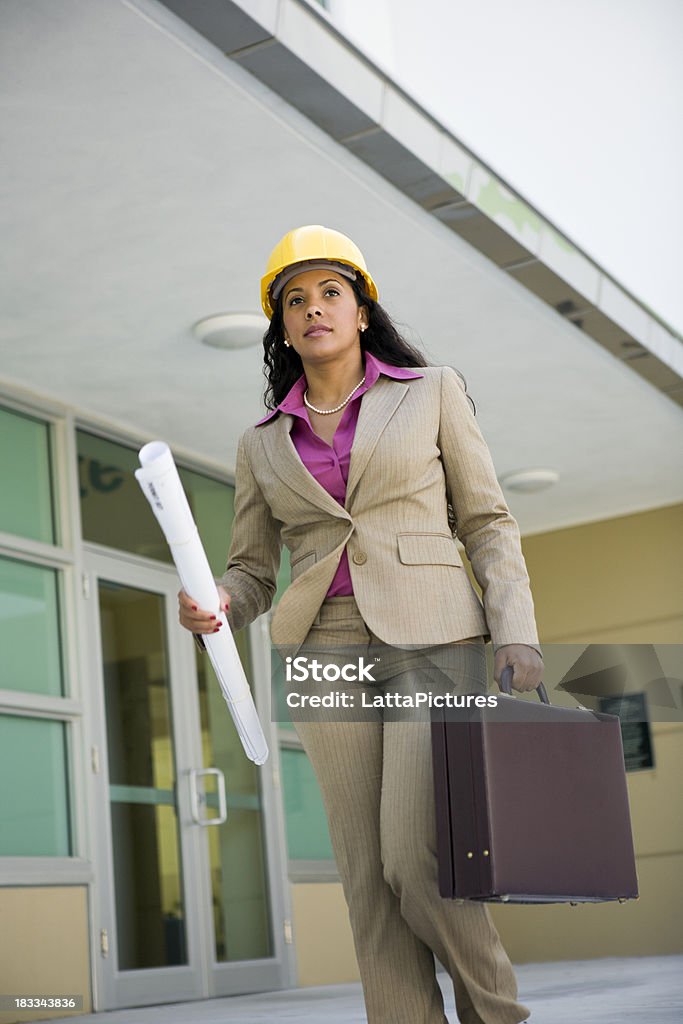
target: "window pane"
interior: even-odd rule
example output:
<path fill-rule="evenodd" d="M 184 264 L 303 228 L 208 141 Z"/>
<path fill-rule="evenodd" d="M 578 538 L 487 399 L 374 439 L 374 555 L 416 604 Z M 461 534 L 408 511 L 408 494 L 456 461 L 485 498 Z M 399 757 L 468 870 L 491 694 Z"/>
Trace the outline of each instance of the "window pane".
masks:
<path fill-rule="evenodd" d="M 52 543 L 56 542 L 54 523 L 50 462 L 49 426 L 31 417 L 0 408 L 0 479 L 2 483 L 0 490 L 0 530 L 31 539 Z"/>
<path fill-rule="evenodd" d="M 305 752 L 292 749 L 282 749 L 281 762 L 283 782 L 288 853 L 290 859 L 321 860 L 334 860 L 324 807 L 315 775 Z"/>
<path fill-rule="evenodd" d="M 59 696 L 63 696 L 63 676 L 59 624 L 59 601 L 57 572 L 53 570 L 12 559 L 0 558 L 0 688 Z"/>
<path fill-rule="evenodd" d="M 186 469 L 179 467 L 179 474 L 213 573 L 218 576 L 224 572 L 230 540 L 234 513 L 234 487 Z M 148 513 L 152 512 L 148 505 Z"/>
<path fill-rule="evenodd" d="M 78 431 L 77 436 L 83 539 L 169 563 L 173 562 L 164 536 L 134 475 L 139 465 L 137 450 Z M 180 468 L 179 473 L 214 575 L 219 576 L 224 571 L 234 513 L 233 508 L 234 487 L 198 473 Z"/>
<path fill-rule="evenodd" d="M 159 595 L 100 580 L 99 597 L 106 713 L 109 790 L 115 882 L 119 970 L 131 970 L 187 963 L 182 855 L 178 822 L 178 794 L 163 597 Z"/>
<path fill-rule="evenodd" d="M 134 476 L 134 472 L 139 466 L 138 451 L 79 430 L 77 437 L 83 539 L 169 563 L 172 559 L 161 530 Z M 179 474 L 214 576 L 221 576 L 225 569 L 234 515 L 234 487 L 199 473 L 180 467 Z M 284 550 L 277 581 L 276 602 L 288 586 L 291 578 L 288 553 Z"/>
<path fill-rule="evenodd" d="M 3 715 L 0 719 L 0 856 L 72 856 L 69 814 L 66 726 L 61 722 L 17 716 Z"/>
<path fill-rule="evenodd" d="M 77 431 L 79 481 L 83 539 L 167 562 L 172 562 L 168 546 L 134 475 L 135 468 L 139 468 L 139 460 L 135 450 Z"/>
<path fill-rule="evenodd" d="M 281 562 L 277 578 L 277 588 L 273 603 L 277 603 L 291 583 L 291 571 L 289 551 L 283 546 L 281 554 Z"/>
<path fill-rule="evenodd" d="M 270 656 L 271 668 L 271 710 L 272 720 L 278 723 L 279 730 L 285 730 L 295 735 L 295 729 L 290 717 L 290 710 L 286 703 L 287 691 L 285 682 L 284 665 L 283 659 L 275 647 L 271 646 Z"/>
<path fill-rule="evenodd" d="M 259 769 L 245 756 L 240 739 L 207 656 L 196 652 L 204 767 L 216 767 L 224 772 L 228 818 L 224 828 L 207 828 L 211 871 L 212 899 L 215 930 L 215 957 L 218 962 L 235 961 L 273 956 L 273 942 L 270 925 L 271 920 Z M 252 682 L 246 630 L 235 634 L 235 640 L 248 680 Z M 205 780 L 206 808 L 214 808 L 212 816 L 219 812 L 216 786 Z"/>

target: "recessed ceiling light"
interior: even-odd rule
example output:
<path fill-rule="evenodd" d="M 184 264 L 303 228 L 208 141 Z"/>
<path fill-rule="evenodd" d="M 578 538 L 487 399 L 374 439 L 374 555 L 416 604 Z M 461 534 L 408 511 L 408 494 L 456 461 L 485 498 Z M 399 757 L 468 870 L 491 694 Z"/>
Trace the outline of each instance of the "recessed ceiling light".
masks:
<path fill-rule="evenodd" d="M 268 321 L 262 314 L 248 313 L 223 313 L 204 318 L 195 324 L 192 329 L 194 336 L 203 343 L 217 348 L 230 350 L 254 347 L 261 343 L 265 332 L 268 326 Z"/>
<path fill-rule="evenodd" d="M 522 493 L 535 493 L 551 487 L 559 481 L 559 475 L 556 471 L 545 469 L 531 469 L 507 474 L 499 479 L 504 488 Z"/>

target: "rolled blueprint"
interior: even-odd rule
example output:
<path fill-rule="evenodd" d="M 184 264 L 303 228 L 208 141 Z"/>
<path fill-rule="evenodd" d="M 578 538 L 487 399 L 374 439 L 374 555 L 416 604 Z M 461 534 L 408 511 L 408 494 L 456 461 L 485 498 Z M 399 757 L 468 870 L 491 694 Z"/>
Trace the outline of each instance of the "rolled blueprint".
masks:
<path fill-rule="evenodd" d="M 135 471 L 135 475 L 157 518 L 167 541 L 184 590 L 196 601 L 200 608 L 215 614 L 224 626 L 218 633 L 203 635 L 205 645 L 246 754 L 257 765 L 263 764 L 268 756 L 268 748 L 247 681 L 225 613 L 221 608 L 217 588 L 170 449 L 164 442 L 155 441 L 145 445 L 139 452 L 141 467 Z"/>

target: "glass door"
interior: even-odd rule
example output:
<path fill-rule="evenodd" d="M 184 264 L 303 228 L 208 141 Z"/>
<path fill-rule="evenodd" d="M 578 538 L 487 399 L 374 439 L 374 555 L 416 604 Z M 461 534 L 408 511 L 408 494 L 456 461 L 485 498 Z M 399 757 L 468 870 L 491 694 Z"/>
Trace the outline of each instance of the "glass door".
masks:
<path fill-rule="evenodd" d="M 92 806 L 96 808 L 96 958 L 98 965 L 98 1009 L 196 999 L 232 993 L 285 987 L 292 982 L 284 946 L 283 921 L 284 860 L 273 813 L 273 755 L 261 769 L 247 759 L 209 663 L 177 623 L 177 578 L 173 569 L 136 564 L 136 559 L 90 552 L 87 567 L 92 645 L 90 690 L 93 705 Z M 249 644 L 245 635 L 236 638 L 245 668 L 250 675 Z M 261 721 L 268 724 L 267 701 L 260 707 Z"/>

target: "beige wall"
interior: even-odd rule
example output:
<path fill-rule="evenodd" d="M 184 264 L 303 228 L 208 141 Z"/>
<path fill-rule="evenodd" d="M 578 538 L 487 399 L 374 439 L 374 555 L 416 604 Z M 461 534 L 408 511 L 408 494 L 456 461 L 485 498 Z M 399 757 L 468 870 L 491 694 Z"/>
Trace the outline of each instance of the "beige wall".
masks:
<path fill-rule="evenodd" d="M 540 638 L 543 644 L 632 643 L 683 644 L 683 505 L 677 505 L 524 538 L 523 547 L 531 580 Z M 492 914 L 513 962 L 629 955 L 653 955 L 683 952 L 683 932 L 678 914 L 683 903 L 683 820 L 680 781 L 683 776 L 683 725 L 652 723 L 655 767 L 627 774 L 639 883 L 640 899 L 623 904 L 532 906 L 491 906 Z M 350 930 L 340 885 L 293 885 L 295 939 L 301 985 L 313 985 L 349 981 Z M 547 666 L 562 654 L 546 650 Z M 568 694 L 552 701 L 571 705 L 575 702 Z"/>
<path fill-rule="evenodd" d="M 87 890 L 82 886 L 58 886 L 54 887 L 32 887 L 0 888 L 0 993 L 11 995 L 80 995 L 84 997 L 83 1012 L 92 1012 L 88 931 Z M 35 1012 L 16 1013 L 0 1010 L 0 1024 L 73 1015 L 80 1011 L 69 1010 L 63 1011 L 40 1009 Z"/>
<path fill-rule="evenodd" d="M 293 930 L 297 960 L 297 984 L 304 986 L 357 981 L 359 976 L 346 904 L 340 883 L 299 883 L 292 885 Z"/>
<path fill-rule="evenodd" d="M 683 504 L 524 538 L 523 548 L 532 585 L 539 633 L 543 642 L 666 643 L 683 643 Z"/>
<path fill-rule="evenodd" d="M 533 590 L 539 634 L 544 644 L 577 643 L 683 644 L 683 505 L 677 505 L 524 538 L 523 547 Z M 623 955 L 682 953 L 683 937 L 679 914 L 683 899 L 683 801 L 679 782 L 683 776 L 683 724 L 652 723 L 655 768 L 628 772 L 627 777 L 640 897 L 630 903 L 549 907 L 492 907 L 492 913 L 512 959 L 516 962 Z M 666 652 L 660 648 L 662 664 Z"/>

